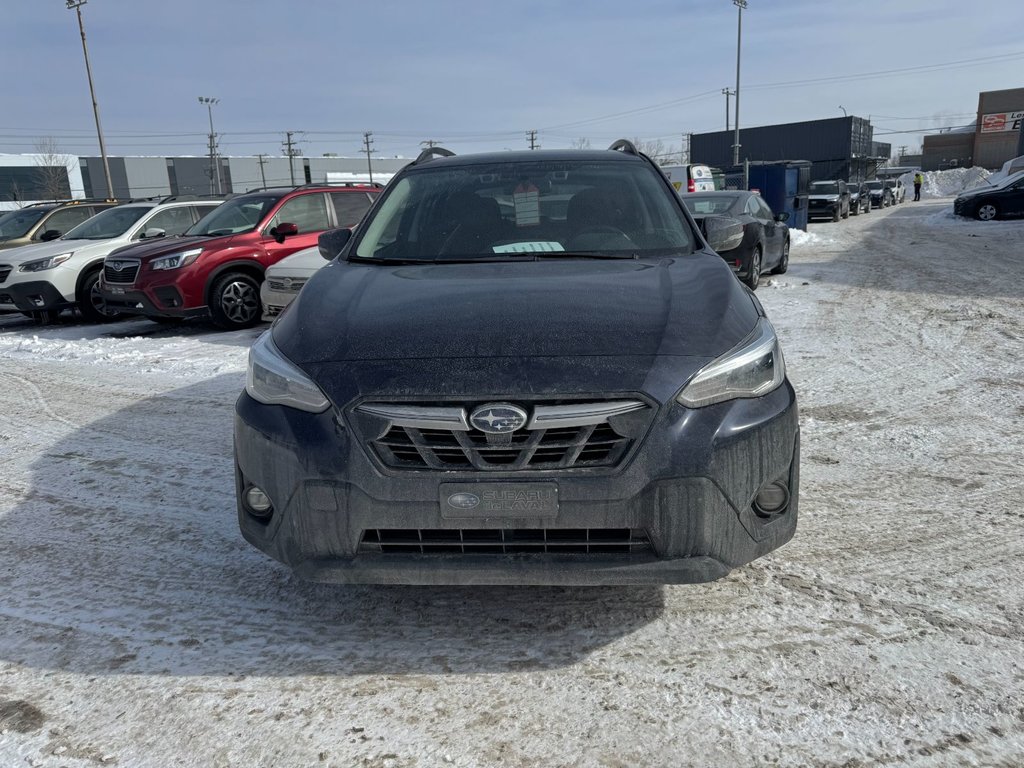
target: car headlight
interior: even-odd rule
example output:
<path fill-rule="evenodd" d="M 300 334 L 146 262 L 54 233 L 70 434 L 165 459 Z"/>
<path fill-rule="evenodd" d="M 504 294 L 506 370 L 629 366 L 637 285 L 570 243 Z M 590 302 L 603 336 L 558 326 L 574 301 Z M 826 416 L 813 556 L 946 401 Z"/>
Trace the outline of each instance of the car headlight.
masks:
<path fill-rule="evenodd" d="M 324 412 L 330 404 L 327 398 L 312 380 L 282 354 L 273 343 L 270 331 L 266 331 L 254 343 L 249 352 L 246 386 L 246 392 L 257 401 L 267 404 L 282 405 L 313 413 Z"/>
<path fill-rule="evenodd" d="M 19 271 L 24 272 L 38 272 L 52 269 L 72 258 L 73 252 L 68 252 L 44 259 L 35 260 L 23 263 L 19 266 Z"/>
<path fill-rule="evenodd" d="M 202 247 L 176 253 L 155 259 L 151 263 L 151 269 L 159 271 L 164 270 L 173 270 L 194 263 L 203 251 Z"/>
<path fill-rule="evenodd" d="M 772 391 L 782 384 L 785 378 L 785 364 L 780 344 L 771 323 L 765 318 L 761 318 L 753 333 L 736 347 L 704 367 L 690 380 L 675 399 L 682 405 L 695 408 L 734 399 L 759 397 Z"/>

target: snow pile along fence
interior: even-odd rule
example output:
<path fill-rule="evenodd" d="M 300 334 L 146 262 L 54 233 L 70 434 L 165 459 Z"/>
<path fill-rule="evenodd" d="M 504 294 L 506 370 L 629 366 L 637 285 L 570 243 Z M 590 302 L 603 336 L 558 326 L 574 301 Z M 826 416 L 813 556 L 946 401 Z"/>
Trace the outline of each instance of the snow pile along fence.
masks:
<path fill-rule="evenodd" d="M 924 179 L 921 192 L 922 199 L 928 198 L 955 197 L 961 192 L 984 184 L 990 173 L 987 169 L 979 167 L 958 168 L 941 171 L 929 171 L 923 173 Z M 912 199 L 913 193 L 913 182 L 914 172 L 910 172 L 900 177 L 907 189 L 907 200 Z"/>

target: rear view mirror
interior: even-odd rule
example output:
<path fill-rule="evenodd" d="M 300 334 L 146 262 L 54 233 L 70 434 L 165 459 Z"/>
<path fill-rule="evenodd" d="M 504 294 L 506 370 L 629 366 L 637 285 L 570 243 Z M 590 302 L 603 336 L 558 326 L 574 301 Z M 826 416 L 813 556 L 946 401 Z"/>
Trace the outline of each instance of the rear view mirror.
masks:
<path fill-rule="evenodd" d="M 725 216 L 708 216 L 703 219 L 702 228 L 709 246 L 718 253 L 731 250 L 737 247 L 742 243 L 744 234 L 743 225 L 739 220 Z"/>
<path fill-rule="evenodd" d="M 322 257 L 326 260 L 330 261 L 337 257 L 349 241 L 352 235 L 352 230 L 347 228 L 325 231 L 318 237 L 318 249 Z"/>
<path fill-rule="evenodd" d="M 47 230 L 41 235 L 40 239 L 44 242 L 48 242 L 59 238 L 63 234 L 60 231 L 51 229 L 52 230 Z"/>
<path fill-rule="evenodd" d="M 783 223 L 788 221 L 790 217 L 789 212 L 782 212 L 775 215 L 774 219 L 777 222 Z"/>
<path fill-rule="evenodd" d="M 294 236 L 299 234 L 299 230 L 297 225 L 293 223 L 284 222 L 271 229 L 270 233 L 279 243 L 284 242 L 284 239 L 289 236 Z"/>
<path fill-rule="evenodd" d="M 145 239 L 149 239 L 162 237 L 166 235 L 166 231 L 164 229 L 156 228 L 151 228 L 144 231 L 142 238 Z"/>

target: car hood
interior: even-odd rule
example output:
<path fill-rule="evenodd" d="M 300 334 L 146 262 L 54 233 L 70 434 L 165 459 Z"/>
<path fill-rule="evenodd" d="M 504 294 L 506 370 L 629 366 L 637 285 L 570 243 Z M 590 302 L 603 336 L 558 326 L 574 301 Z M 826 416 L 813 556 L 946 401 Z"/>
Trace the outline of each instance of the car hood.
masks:
<path fill-rule="evenodd" d="M 298 252 L 287 257 L 268 268 L 266 272 L 266 277 L 308 277 L 323 268 L 327 262 L 320 253 L 318 247 L 313 247 Z"/>
<path fill-rule="evenodd" d="M 712 359 L 733 347 L 750 333 L 759 317 L 752 299 L 718 255 L 704 251 L 682 257 L 638 260 L 567 260 L 410 266 L 371 266 L 333 261 L 315 275 L 273 328 L 275 342 L 286 356 L 301 366 L 350 361 L 424 361 L 438 369 L 446 359 L 565 358 L 687 356 Z"/>
<path fill-rule="evenodd" d="M 161 256 L 178 252 L 182 250 L 199 246 L 217 248 L 225 246 L 231 240 L 231 236 L 212 238 L 197 236 L 186 237 L 180 236 L 161 237 L 138 243 L 117 250 L 117 257 L 122 258 L 137 258 L 145 261 Z"/>
<path fill-rule="evenodd" d="M 29 261 L 46 258 L 73 251 L 77 253 L 85 249 L 91 249 L 98 245 L 105 245 L 110 241 L 76 240 L 68 240 L 59 239 L 48 242 L 26 245 L 0 252 L 0 262 L 7 264 L 19 264 Z"/>

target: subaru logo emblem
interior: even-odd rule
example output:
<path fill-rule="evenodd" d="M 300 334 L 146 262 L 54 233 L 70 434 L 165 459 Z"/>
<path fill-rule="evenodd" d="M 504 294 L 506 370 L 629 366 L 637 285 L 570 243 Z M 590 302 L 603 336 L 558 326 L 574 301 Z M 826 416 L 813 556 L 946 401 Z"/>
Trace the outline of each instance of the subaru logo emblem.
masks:
<path fill-rule="evenodd" d="M 114 261 L 110 263 L 111 268 L 115 271 L 122 271 L 125 266 L 125 264 L 119 261 Z"/>
<path fill-rule="evenodd" d="M 447 501 L 449 506 L 458 509 L 466 510 L 476 508 L 480 503 L 480 498 L 474 494 L 465 492 L 460 492 L 450 496 Z"/>
<path fill-rule="evenodd" d="M 527 422 L 527 413 L 521 408 L 508 404 L 488 404 L 475 409 L 470 415 L 469 420 L 471 425 L 482 432 L 489 434 L 507 434 L 523 428 Z"/>

